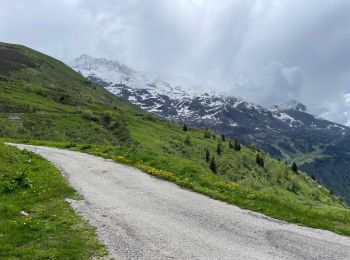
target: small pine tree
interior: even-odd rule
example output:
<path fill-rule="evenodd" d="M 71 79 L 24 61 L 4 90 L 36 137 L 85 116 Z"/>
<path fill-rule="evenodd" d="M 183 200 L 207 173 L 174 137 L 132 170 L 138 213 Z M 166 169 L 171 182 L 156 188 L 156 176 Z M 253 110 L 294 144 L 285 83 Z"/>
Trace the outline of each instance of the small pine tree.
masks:
<path fill-rule="evenodd" d="M 188 125 L 184 124 L 183 129 L 183 131 L 187 132 L 188 130 L 187 126 Z"/>
<path fill-rule="evenodd" d="M 209 149 L 206 148 L 205 150 L 205 154 L 206 162 L 209 162 L 210 158 L 210 154 Z"/>
<path fill-rule="evenodd" d="M 291 168 L 293 172 L 298 173 L 298 169 L 296 164 L 297 163 L 293 162 Z"/>
<path fill-rule="evenodd" d="M 250 145 L 250 149 L 253 151 L 256 151 L 257 147 L 255 143 L 253 143 Z"/>
<path fill-rule="evenodd" d="M 221 134 L 221 139 L 224 143 L 226 140 L 225 135 L 223 134 Z"/>
<path fill-rule="evenodd" d="M 207 128 L 206 129 L 204 133 L 204 137 L 207 138 L 211 138 L 212 135 L 210 130 Z"/>
<path fill-rule="evenodd" d="M 261 157 L 259 153 L 257 153 L 256 158 L 256 163 L 262 167 L 264 167 L 264 161 L 262 157 Z"/>
<path fill-rule="evenodd" d="M 217 165 L 215 161 L 215 157 L 213 155 L 210 160 L 209 166 L 213 173 L 217 173 Z"/>
<path fill-rule="evenodd" d="M 259 166 L 260 164 L 261 158 L 259 154 L 257 152 L 256 157 L 256 162 Z"/>
<path fill-rule="evenodd" d="M 235 138 L 233 146 L 234 150 L 239 151 L 241 150 L 241 146 L 238 140 L 236 139 Z"/>
<path fill-rule="evenodd" d="M 222 152 L 222 148 L 221 144 L 217 144 L 217 150 L 216 150 L 218 155 L 221 155 Z"/>
<path fill-rule="evenodd" d="M 230 149 L 234 148 L 234 146 L 232 140 L 229 140 L 229 148 L 232 148 Z"/>
<path fill-rule="evenodd" d="M 215 140 L 216 139 L 216 135 L 214 133 L 213 135 L 213 139 Z"/>

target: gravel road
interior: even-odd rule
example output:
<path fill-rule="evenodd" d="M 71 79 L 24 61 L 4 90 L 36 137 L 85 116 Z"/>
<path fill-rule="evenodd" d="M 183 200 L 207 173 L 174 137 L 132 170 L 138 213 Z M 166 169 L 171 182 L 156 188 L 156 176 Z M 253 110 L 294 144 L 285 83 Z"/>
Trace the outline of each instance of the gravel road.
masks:
<path fill-rule="evenodd" d="M 242 209 L 181 188 L 171 183 L 150 176 L 134 168 L 115 163 L 109 160 L 81 153 L 53 148 L 24 145 L 15 146 L 33 151 L 46 158 L 62 171 L 71 185 L 85 198 L 81 201 L 69 201 L 74 209 L 96 227 L 98 236 L 107 246 L 111 256 L 117 259 L 350 259 L 350 238 L 337 235 L 331 232 L 303 227 L 276 220 L 261 214 Z"/>

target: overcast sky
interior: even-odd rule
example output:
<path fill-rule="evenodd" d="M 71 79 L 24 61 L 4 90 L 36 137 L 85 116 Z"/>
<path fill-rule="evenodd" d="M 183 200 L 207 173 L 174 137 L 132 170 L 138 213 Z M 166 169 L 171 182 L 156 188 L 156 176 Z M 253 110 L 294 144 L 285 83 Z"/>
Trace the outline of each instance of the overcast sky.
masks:
<path fill-rule="evenodd" d="M 62 0 L 58 1 L 22 0 L 0 0 L 0 41 L 24 44 L 67 62 L 83 53 L 117 60 L 135 69 L 161 72 L 190 77 L 205 85 L 263 105 L 283 102 L 293 98 L 299 100 L 308 106 L 309 111 L 343 124 L 350 124 L 350 0 L 140 0 Z"/>

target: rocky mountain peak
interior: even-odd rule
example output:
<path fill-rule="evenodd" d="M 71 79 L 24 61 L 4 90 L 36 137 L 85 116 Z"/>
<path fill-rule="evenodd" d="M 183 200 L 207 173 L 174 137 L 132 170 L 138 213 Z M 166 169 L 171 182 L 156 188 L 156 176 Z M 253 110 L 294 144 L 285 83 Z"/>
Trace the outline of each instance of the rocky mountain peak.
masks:
<path fill-rule="evenodd" d="M 296 100 L 290 100 L 290 101 L 276 105 L 271 106 L 271 109 L 274 110 L 284 111 L 289 110 L 293 110 L 301 112 L 305 112 L 307 111 L 307 107 L 303 104 L 300 102 Z"/>
<path fill-rule="evenodd" d="M 97 58 L 86 54 L 83 54 L 77 58 L 72 62 L 71 67 L 75 68 L 76 70 L 83 71 L 91 71 L 91 72 L 99 70 L 105 70 L 119 72 L 126 74 L 130 74 L 134 71 L 133 70 L 126 66 L 121 64 L 117 61 L 113 60 L 109 60 L 104 58 Z"/>

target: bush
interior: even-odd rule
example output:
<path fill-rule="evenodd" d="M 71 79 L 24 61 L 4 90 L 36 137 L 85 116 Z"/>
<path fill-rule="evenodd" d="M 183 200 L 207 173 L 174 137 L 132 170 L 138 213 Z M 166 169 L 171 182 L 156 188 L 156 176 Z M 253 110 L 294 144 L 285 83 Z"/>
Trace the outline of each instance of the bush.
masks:
<path fill-rule="evenodd" d="M 15 189 L 22 188 L 30 188 L 32 183 L 27 176 L 27 171 L 23 171 L 18 173 L 12 174 L 7 173 L 0 176 L 0 191 L 3 192 L 8 193 L 14 191 Z"/>
<path fill-rule="evenodd" d="M 320 200 L 321 196 L 321 194 L 319 190 L 317 189 L 315 189 L 312 193 L 312 197 L 316 200 Z"/>
<path fill-rule="evenodd" d="M 91 146 L 93 145 L 88 144 L 84 144 L 81 148 L 81 150 L 87 150 L 93 147 Z"/>
<path fill-rule="evenodd" d="M 31 187 L 31 182 L 27 177 L 27 173 L 28 172 L 24 171 L 15 176 L 12 182 L 16 187 L 23 188 L 27 188 Z"/>
<path fill-rule="evenodd" d="M 148 112 L 143 116 L 143 120 L 153 121 L 153 122 L 157 121 L 157 117 L 151 113 L 148 113 Z"/>
<path fill-rule="evenodd" d="M 295 179 L 294 180 L 293 178 L 288 186 L 288 191 L 295 193 L 297 193 L 300 189 L 300 187 L 298 183 Z"/>
<path fill-rule="evenodd" d="M 256 158 L 256 162 L 259 166 L 264 167 L 264 161 L 262 157 L 261 157 L 259 153 L 257 153 Z"/>
<path fill-rule="evenodd" d="M 236 138 L 234 141 L 233 148 L 234 150 L 239 151 L 241 150 L 241 146 L 238 140 Z"/>
<path fill-rule="evenodd" d="M 76 144 L 71 142 L 69 143 L 66 145 L 65 144 L 65 148 L 69 148 L 67 149 L 74 147 L 76 147 Z"/>
<path fill-rule="evenodd" d="M 98 120 L 96 116 L 89 110 L 83 110 L 82 113 L 82 117 L 85 119 L 89 120 L 96 121 Z"/>
<path fill-rule="evenodd" d="M 207 138 L 211 138 L 212 134 L 210 130 L 207 128 L 206 129 L 204 132 L 204 137 Z"/>
<path fill-rule="evenodd" d="M 107 110 L 107 111 L 104 112 L 102 118 L 105 124 L 108 125 L 110 124 L 113 118 L 112 119 L 112 115 L 111 112 Z"/>
<path fill-rule="evenodd" d="M 257 149 L 257 147 L 255 143 L 253 143 L 249 146 L 252 151 L 256 151 Z"/>
<path fill-rule="evenodd" d="M 231 150 L 233 147 L 234 147 L 232 141 L 233 140 L 229 140 L 229 144 L 228 145 Z"/>
<path fill-rule="evenodd" d="M 183 129 L 183 131 L 187 132 L 188 130 L 188 128 L 186 124 L 184 124 Z"/>

